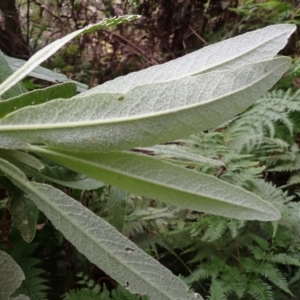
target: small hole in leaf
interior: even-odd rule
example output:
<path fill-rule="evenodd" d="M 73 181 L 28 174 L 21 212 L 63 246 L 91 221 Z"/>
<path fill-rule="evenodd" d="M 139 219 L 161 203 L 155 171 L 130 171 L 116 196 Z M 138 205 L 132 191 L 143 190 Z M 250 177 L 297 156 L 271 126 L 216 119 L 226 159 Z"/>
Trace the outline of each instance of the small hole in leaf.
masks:
<path fill-rule="evenodd" d="M 129 253 L 133 252 L 134 250 L 134 249 L 127 247 L 124 249 Z"/>

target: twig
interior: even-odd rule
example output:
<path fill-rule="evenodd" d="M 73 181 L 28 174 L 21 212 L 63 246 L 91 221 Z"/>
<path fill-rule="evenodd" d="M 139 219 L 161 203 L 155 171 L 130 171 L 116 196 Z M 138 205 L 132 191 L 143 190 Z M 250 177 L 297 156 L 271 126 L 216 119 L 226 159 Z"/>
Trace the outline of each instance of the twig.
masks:
<path fill-rule="evenodd" d="M 199 39 L 205 44 L 207 44 L 207 42 L 194 30 L 191 26 L 190 24 L 189 27 L 190 29 L 198 38 Z"/>

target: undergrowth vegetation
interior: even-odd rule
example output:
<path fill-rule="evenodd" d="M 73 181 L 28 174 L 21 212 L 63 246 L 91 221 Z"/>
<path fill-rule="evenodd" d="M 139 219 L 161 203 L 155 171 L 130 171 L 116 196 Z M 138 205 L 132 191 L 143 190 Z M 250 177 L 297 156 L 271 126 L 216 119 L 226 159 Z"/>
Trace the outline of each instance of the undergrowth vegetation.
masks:
<path fill-rule="evenodd" d="M 118 189 L 73 171 L 40 155 L 39 151 L 32 155 L 45 165 L 42 171 L 24 169 L 31 181 L 50 184 L 71 197 L 98 216 L 107 221 L 126 237 L 177 275 L 195 292 L 210 300 L 243 299 L 274 300 L 300 299 L 300 151 L 300 98 L 299 85 L 300 71 L 297 55 L 298 38 L 294 35 L 282 53 L 294 55 L 292 66 L 272 90 L 266 93 L 244 112 L 215 128 L 152 147 L 137 147 L 133 149 L 134 153 L 152 156 L 175 166 L 213 176 L 250 192 L 271 203 L 281 214 L 281 220 L 272 222 L 239 220 L 186 209 Z M 38 50 L 44 42 L 40 37 L 55 37 L 39 20 L 40 13 L 56 24 L 62 22 L 65 14 L 70 24 L 58 36 L 68 33 L 71 27 L 81 28 L 84 12 L 87 23 L 97 21 L 99 17 L 131 12 L 144 14 L 144 20 L 128 25 L 119 25 L 115 31 L 104 30 L 82 37 L 57 54 L 48 64 L 77 80 L 83 81 L 92 86 L 120 75 L 177 57 L 210 43 L 274 23 L 293 23 L 299 25 L 299 8 L 291 1 L 250 1 L 228 1 L 228 6 L 221 8 L 216 1 L 208 1 L 204 4 L 197 1 L 189 6 L 179 3 L 173 6 L 166 24 L 160 16 L 169 8 L 161 1 L 133 1 L 130 6 L 127 0 L 115 5 L 104 0 L 100 9 L 95 5 L 73 1 L 72 15 L 67 10 L 67 1 L 61 1 L 62 9 L 58 9 L 53 1 L 43 10 L 40 4 L 31 17 L 30 29 L 32 50 Z M 37 213 L 37 229 L 33 243 L 26 243 L 20 225 L 14 221 L 11 200 L 24 195 L 10 181 L 1 175 L 0 205 L 1 237 L 0 248 L 10 255 L 23 271 L 26 278 L 12 296 L 24 295 L 33 300 L 53 299 L 74 300 L 86 299 L 105 300 L 149 300 L 148 296 L 130 293 L 125 283 L 121 285 L 81 254 L 41 211 Z M 35 87 L 41 81 L 27 81 L 25 87 Z M 199 20 L 195 17 L 194 11 L 201 12 Z M 119 214 L 127 215 L 124 220 L 118 218 Z M 145 20 L 149 21 L 149 27 L 144 28 Z M 117 204 L 112 201 L 115 196 Z"/>

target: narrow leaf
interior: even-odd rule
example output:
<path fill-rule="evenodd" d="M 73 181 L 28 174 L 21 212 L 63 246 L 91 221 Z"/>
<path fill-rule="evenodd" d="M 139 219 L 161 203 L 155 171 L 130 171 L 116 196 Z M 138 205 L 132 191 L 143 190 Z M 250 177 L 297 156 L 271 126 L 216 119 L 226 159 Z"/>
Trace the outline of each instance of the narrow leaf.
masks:
<path fill-rule="evenodd" d="M 0 157 L 6 160 L 7 160 L 18 167 L 22 169 L 26 166 L 36 170 L 40 170 L 44 168 L 45 167 L 43 163 L 40 160 L 33 156 L 25 152 L 20 151 L 16 150 L 10 150 L 0 149 Z"/>
<path fill-rule="evenodd" d="M 101 93 L 126 93 L 131 89 L 137 86 L 162 82 L 170 81 L 188 76 L 193 76 L 201 73 L 205 73 L 215 71 L 224 71 L 233 70 L 245 65 L 265 61 L 274 57 L 286 44 L 290 35 L 295 31 L 296 26 L 289 24 L 277 24 L 243 34 L 206 47 L 194 52 L 161 65 L 155 66 L 114 79 L 81 94 L 84 96 Z"/>
<path fill-rule="evenodd" d="M 3 53 L 0 50 L 0 71 L 1 69 L 0 76 L 0 83 L 6 80 L 9 76 L 13 74 L 13 70 L 12 70 Z M 22 85 L 21 83 L 17 83 L 8 90 L 7 91 L 6 93 L 2 95 L 1 99 L 6 99 L 20 95 L 24 92 L 26 91 Z"/>
<path fill-rule="evenodd" d="M 126 215 L 127 193 L 126 191 L 119 189 L 115 187 L 110 187 L 109 193 L 108 208 L 108 222 L 113 226 L 120 232 L 122 233 L 124 227 Z"/>
<path fill-rule="evenodd" d="M 70 79 L 66 76 L 63 74 L 55 72 L 43 67 L 39 66 L 32 71 L 28 74 L 28 76 L 56 83 L 62 83 L 67 82 L 75 84 L 77 88 L 77 92 L 82 92 L 87 90 L 88 86 L 87 85 Z M 19 59 L 11 57 L 4 55 L 13 71 L 16 71 L 23 66 L 26 62 L 26 61 Z"/>
<path fill-rule="evenodd" d="M 104 29 L 109 27 L 114 26 L 130 21 L 134 20 L 139 17 L 134 15 L 132 16 L 125 16 L 106 19 L 98 23 L 93 25 L 89 25 L 83 28 L 73 32 L 62 38 L 57 40 L 50 44 L 45 47 L 32 56 L 25 64 L 12 75 L 1 84 L 0 85 L 0 95 L 1 95 L 10 88 L 21 80 L 26 76 L 33 70 L 53 54 L 68 42 L 77 36 L 83 34 L 92 32 L 96 30 Z"/>
<path fill-rule="evenodd" d="M 53 166 L 49 166 L 45 165 L 38 159 L 32 155 L 28 153 L 22 151 L 14 150 L 10 150 L 0 149 L 0 157 L 8 161 L 20 169 L 28 176 L 39 178 L 47 181 L 52 182 L 68 187 L 76 189 L 85 190 L 92 190 L 97 189 L 104 186 L 103 182 L 90 178 L 85 175 L 78 173 L 57 165 Z"/>
<path fill-rule="evenodd" d="M 144 151 L 149 152 L 154 155 L 164 159 L 171 160 L 180 161 L 186 164 L 190 164 L 194 165 L 199 166 L 207 165 L 215 167 L 220 167 L 225 166 L 223 162 L 219 160 L 213 159 L 188 151 L 188 149 L 181 146 L 173 145 L 155 145 L 155 146 L 144 148 L 136 148 L 134 149 L 142 152 Z"/>
<path fill-rule="evenodd" d="M 0 299 L 9 299 L 10 295 L 21 285 L 21 283 L 25 278 L 24 274 L 20 267 L 18 265 L 12 258 L 11 256 L 4 252 L 0 250 L 0 276 L 1 280 L 0 287 Z"/>
<path fill-rule="evenodd" d="M 171 203 L 183 208 L 190 209 L 237 219 L 258 220 L 268 221 L 280 219 L 280 212 L 270 204 L 257 196 L 238 187 L 236 187 L 211 176 L 174 165 L 160 160 L 156 158 L 131 152 L 93 153 L 83 153 L 85 152 L 55 150 L 33 147 L 32 150 L 69 168 L 83 173 L 93 178 L 102 180 L 109 184 L 133 193 L 139 194 L 147 197 Z"/>
<path fill-rule="evenodd" d="M 76 87 L 74 83 L 63 83 L 65 84 L 60 84 L 52 86 L 47 88 L 39 89 L 23 94 L 5 101 L 0 102 L 0 118 L 2 118 L 9 113 L 17 110 L 24 107 L 29 106 L 37 105 L 57 98 L 70 98 L 76 94 Z"/>
<path fill-rule="evenodd" d="M 42 170 L 39 171 L 31 170 L 31 174 L 38 178 L 41 178 L 50 182 L 53 182 L 58 184 L 64 186 L 76 189 L 85 190 L 92 190 L 100 188 L 106 185 L 101 181 L 90 178 L 85 175 L 75 172 L 60 166 L 56 166 L 52 167 L 45 166 Z"/>
<path fill-rule="evenodd" d="M 152 300 L 191 300 L 197 298 L 187 292 L 187 286 L 179 279 L 157 261 L 150 256 L 146 254 L 138 247 L 120 233 L 112 226 L 97 216 L 78 202 L 59 190 L 47 185 L 29 182 L 21 171 L 4 160 L 0 159 L 0 167 L 5 174 L 21 189 L 23 189 L 39 208 L 76 248 L 86 256 L 90 261 L 98 266 L 109 275 L 122 285 L 127 287 L 131 292 L 141 294 L 147 294 Z"/>
<path fill-rule="evenodd" d="M 36 231 L 36 227 L 38 210 L 35 204 L 20 190 L 16 190 L 13 194 L 10 201 L 9 210 L 13 218 L 15 224 L 19 230 L 24 240 L 28 243 L 32 241 L 35 235 Z"/>
<path fill-rule="evenodd" d="M 290 65 L 290 59 L 281 57 L 273 60 L 251 65 L 246 65 L 233 71 L 213 72 L 183 78 L 171 81 L 136 87 L 125 94 L 102 93 L 84 97 L 76 96 L 70 99 L 58 99 L 32 107 L 27 107 L 10 114 L 0 121 L 0 135 L 2 148 L 16 148 L 25 147 L 29 144 L 44 144 L 61 148 L 89 151 L 107 151 L 129 149 L 138 146 L 148 146 L 183 137 L 218 125 L 228 119 L 241 112 L 255 101 L 263 93 L 273 86 Z"/>

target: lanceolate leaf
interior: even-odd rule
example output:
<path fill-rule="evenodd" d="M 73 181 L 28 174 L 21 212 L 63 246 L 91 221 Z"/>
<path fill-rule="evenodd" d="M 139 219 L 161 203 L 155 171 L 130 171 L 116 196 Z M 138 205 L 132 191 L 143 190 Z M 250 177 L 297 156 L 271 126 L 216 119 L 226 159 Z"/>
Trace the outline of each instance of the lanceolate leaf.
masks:
<path fill-rule="evenodd" d="M 132 16 L 123 16 L 116 18 L 105 19 L 98 24 L 90 25 L 78 30 L 73 32 L 62 38 L 48 45 L 39 51 L 30 58 L 27 63 L 26 63 L 0 85 L 0 95 L 1 95 L 26 76 L 33 70 L 68 42 L 77 36 L 83 34 L 89 33 L 100 29 L 104 29 L 109 27 L 114 26 L 130 21 L 134 20 L 139 17 L 134 15 Z"/>
<path fill-rule="evenodd" d="M 6 115 L 11 112 L 15 111 L 23 107 L 29 106 L 36 105 L 58 98 L 70 98 L 76 94 L 76 85 L 73 83 L 63 83 L 46 88 L 42 89 L 38 89 L 18 96 L 5 101 L 0 102 L 0 119 Z"/>
<path fill-rule="evenodd" d="M 187 165 L 190 164 L 196 166 L 203 166 L 203 165 L 216 167 L 220 167 L 226 165 L 222 161 L 214 159 L 209 158 L 196 153 L 193 153 L 181 146 L 173 145 L 155 145 L 155 146 L 144 148 L 137 148 L 135 149 L 142 152 L 145 151 L 149 153 L 164 159 L 169 160 Z"/>
<path fill-rule="evenodd" d="M 122 76 L 89 90 L 81 95 L 84 96 L 101 93 L 125 93 L 134 87 L 142 85 L 169 81 L 189 76 L 215 71 L 233 70 L 245 65 L 265 61 L 274 57 L 286 44 L 289 37 L 296 29 L 296 25 L 286 24 L 273 25 L 232 38 L 223 41 L 203 48 L 199 50 L 161 65 L 155 66 L 136 72 L 131 73 L 126 76 Z"/>
<path fill-rule="evenodd" d="M 44 168 L 45 167 L 43 163 L 40 160 L 28 153 L 16 150 L 10 150 L 0 149 L 0 158 L 7 160 L 16 166 L 20 168 L 25 168 L 29 167 L 35 170 L 40 170 Z"/>
<path fill-rule="evenodd" d="M 85 175 L 72 171 L 61 166 L 49 166 L 43 163 L 38 159 L 32 155 L 25 152 L 16 150 L 12 150 L 0 149 L 0 158 L 4 159 L 8 161 L 23 171 L 26 175 L 62 185 L 68 187 L 76 189 L 86 190 L 90 190 L 97 189 L 105 185 L 103 182 L 90 178 Z"/>
<path fill-rule="evenodd" d="M 131 292 L 141 294 L 147 294 L 152 300 L 183 300 L 202 299 L 199 295 L 197 298 L 187 292 L 187 286 L 178 278 L 165 268 L 157 261 L 146 254 L 139 248 L 120 233 L 112 226 L 97 216 L 78 202 L 68 196 L 59 190 L 47 185 L 29 182 L 21 171 L 12 165 L 5 161 L 0 159 L 0 168 L 19 188 L 23 189 L 39 208 L 76 248 L 86 256 L 90 261 L 98 266 L 104 271 L 121 284 L 126 286 Z"/>
<path fill-rule="evenodd" d="M 52 71 L 46 68 L 39 66 L 27 75 L 29 76 L 56 83 L 62 83 L 66 82 L 75 84 L 78 92 L 82 92 L 87 90 L 88 86 L 85 84 L 69 79 L 66 75 Z M 26 63 L 26 61 L 19 59 L 11 57 L 5 55 L 5 57 L 13 71 L 16 71 Z"/>
<path fill-rule="evenodd" d="M 96 179 L 102 180 L 109 184 L 133 193 L 139 194 L 147 197 L 175 204 L 180 207 L 233 218 L 252 220 L 261 220 L 265 221 L 276 220 L 280 218 L 280 212 L 269 203 L 263 200 L 257 196 L 242 189 L 229 184 L 214 177 L 167 163 L 156 158 L 131 152 L 126 153 L 122 152 L 102 153 L 86 153 L 74 151 L 68 151 L 45 149 L 33 146 L 32 150 L 67 167 L 85 174 Z"/>
<path fill-rule="evenodd" d="M 110 187 L 109 193 L 108 206 L 108 222 L 115 227 L 118 231 L 122 233 L 124 227 L 126 215 L 127 193 L 126 191 L 119 189 L 115 187 Z"/>
<path fill-rule="evenodd" d="M 25 195 L 23 191 L 17 190 L 13 193 L 10 202 L 9 210 L 13 218 L 15 224 L 19 230 L 24 240 L 28 243 L 32 241 L 35 235 L 36 229 L 37 218 L 38 210 L 35 204 Z"/>
<path fill-rule="evenodd" d="M 27 107 L 8 115 L 0 121 L 0 131 L 1 147 L 6 148 L 14 148 L 25 147 L 29 144 L 44 144 L 55 147 L 88 151 L 106 151 L 128 149 L 138 146 L 147 146 L 175 139 L 216 126 L 228 119 L 241 112 L 251 104 L 263 93 L 274 85 L 291 63 L 289 58 L 278 58 L 272 60 L 244 66 L 232 71 L 213 72 L 192 76 L 188 76 L 171 81 L 137 86 L 125 94 L 103 93 L 86 96 L 76 96 L 70 99 L 60 99 L 32 107 Z M 190 63 L 188 58 L 186 64 Z"/>
<path fill-rule="evenodd" d="M 52 167 L 46 166 L 41 170 L 39 172 L 31 169 L 31 175 L 33 175 L 37 178 L 41 178 L 50 182 L 53 182 L 58 184 L 64 186 L 76 189 L 85 190 L 92 190 L 100 188 L 105 185 L 103 182 L 90 178 L 85 175 L 75 172 L 60 166 L 54 166 Z"/>
<path fill-rule="evenodd" d="M 0 50 L 0 71 L 1 69 L 0 76 L 0 83 L 4 81 L 10 76 L 13 72 L 10 66 L 3 53 Z M 2 99 L 6 99 L 8 98 L 17 96 L 21 94 L 26 91 L 24 87 L 23 87 L 21 83 L 17 83 L 8 90 L 7 91 L 6 93 L 1 96 Z"/>

